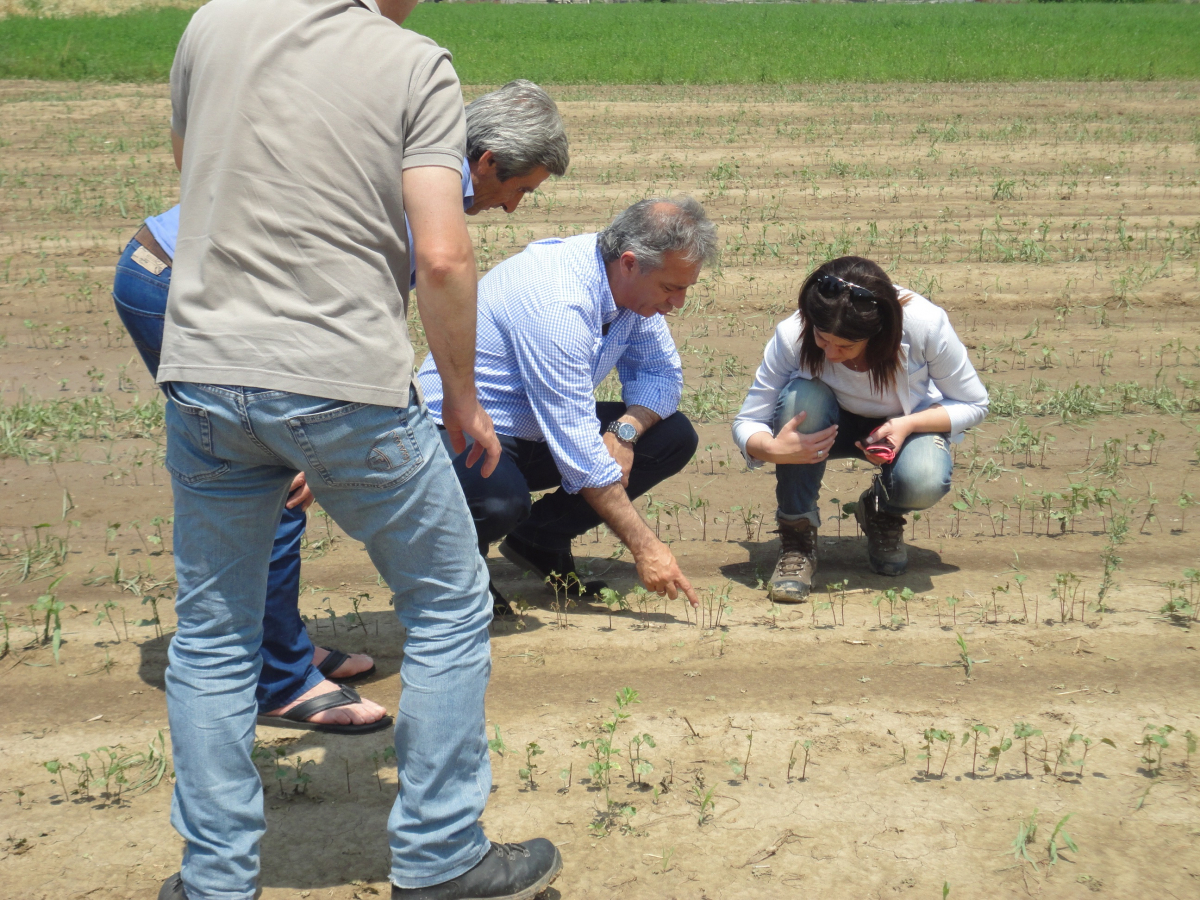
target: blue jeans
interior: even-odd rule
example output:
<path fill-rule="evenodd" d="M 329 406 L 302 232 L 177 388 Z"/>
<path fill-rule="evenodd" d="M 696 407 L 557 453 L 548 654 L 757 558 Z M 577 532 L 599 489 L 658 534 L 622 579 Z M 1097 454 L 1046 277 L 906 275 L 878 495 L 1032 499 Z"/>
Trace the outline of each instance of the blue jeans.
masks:
<path fill-rule="evenodd" d="M 393 592 L 398 617 L 406 630 L 395 740 L 400 788 L 389 818 L 392 882 L 402 887 L 424 887 L 456 877 L 480 862 L 490 846 L 478 821 L 492 785 L 484 722 L 484 697 L 490 674 L 489 624 L 493 615 L 487 573 L 458 481 L 427 411 L 414 400 L 405 408 L 389 408 L 259 389 L 176 382 L 166 385 L 167 464 L 174 488 L 178 630 L 170 646 L 166 682 L 176 778 L 172 822 L 186 842 L 182 874 L 190 900 L 249 900 L 254 896 L 259 842 L 265 828 L 262 785 L 252 757 L 271 530 L 278 521 L 295 471 L 304 471 L 319 502 L 350 536 L 364 543 L 373 562 Z"/>
<path fill-rule="evenodd" d="M 482 478 L 480 464 L 466 468 L 467 449 L 454 459 L 454 466 L 473 517 L 481 553 L 486 555 L 490 544 L 512 533 L 541 548 L 569 552 L 571 540 L 597 526 L 602 519 L 581 494 L 569 494 L 561 488 L 562 477 L 546 443 L 499 435 L 503 452 L 499 463 L 490 477 Z M 699 440 L 688 418 L 678 411 L 647 430 L 635 446 L 627 494 L 632 500 L 680 471 L 693 457 Z M 617 402 L 597 402 L 596 409 L 602 430 L 626 412 L 625 404 Z M 531 504 L 530 491 L 547 491 L 559 488 Z M 453 453 L 447 432 L 441 432 L 447 452 Z"/>
<path fill-rule="evenodd" d="M 298 610 L 300 547 L 306 524 L 306 512 L 298 509 L 283 510 L 275 532 L 276 536 L 268 573 L 264 633 L 261 652 L 263 664 L 257 694 L 258 709 L 264 713 L 288 704 L 325 679 L 312 663 L 314 648 Z M 171 274 L 169 267 L 157 276 L 131 259 L 140 245 L 132 239 L 127 245 L 116 267 L 113 296 L 118 314 L 152 377 L 156 377 L 161 353 L 165 311 Z"/>
<path fill-rule="evenodd" d="M 881 505 L 884 511 L 899 515 L 932 507 L 950 490 L 952 464 L 948 434 L 912 434 L 900 449 L 893 463 L 882 466 L 871 488 L 881 495 Z M 773 433 L 777 434 L 784 424 L 803 411 L 808 413 L 798 430 L 802 433 L 814 433 L 838 424 L 838 433 L 826 459 L 865 458 L 854 442 L 862 441 L 886 419 L 860 416 L 841 408 L 832 389 L 818 379 L 796 378 L 781 391 L 772 422 Z M 810 464 L 776 465 L 776 490 L 779 518 L 794 520 L 807 517 L 816 527 L 821 523 L 818 501 L 826 461 Z"/>

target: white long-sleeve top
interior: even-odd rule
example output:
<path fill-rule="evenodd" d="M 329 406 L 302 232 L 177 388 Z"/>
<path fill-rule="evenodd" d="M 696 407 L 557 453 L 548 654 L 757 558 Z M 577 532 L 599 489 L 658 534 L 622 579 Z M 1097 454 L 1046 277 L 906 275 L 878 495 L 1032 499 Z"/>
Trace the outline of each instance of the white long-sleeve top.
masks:
<path fill-rule="evenodd" d="M 906 415 L 940 404 L 951 418 L 951 441 L 961 441 L 963 432 L 981 422 L 988 411 L 988 395 L 971 362 L 966 349 L 954 330 L 945 311 L 921 295 L 897 286 L 904 313 L 900 360 L 901 375 L 897 378 L 894 390 L 900 407 Z M 750 467 L 761 466 L 762 462 L 749 456 L 746 450 L 747 441 L 755 433 L 772 431 L 771 424 L 780 392 L 795 378 L 813 378 L 812 373 L 800 367 L 799 350 L 802 320 L 798 311 L 778 324 L 773 337 L 767 345 L 752 386 L 732 427 L 734 439 Z"/>

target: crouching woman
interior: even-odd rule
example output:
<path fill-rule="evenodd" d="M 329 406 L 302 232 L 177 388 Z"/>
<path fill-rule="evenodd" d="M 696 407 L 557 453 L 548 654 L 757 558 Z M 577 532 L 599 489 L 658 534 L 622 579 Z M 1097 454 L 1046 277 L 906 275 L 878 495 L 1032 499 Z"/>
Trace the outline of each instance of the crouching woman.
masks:
<path fill-rule="evenodd" d="M 776 464 L 777 521 L 782 547 L 769 587 L 771 601 L 800 602 L 810 593 L 817 560 L 818 499 L 827 460 L 859 457 L 879 467 L 870 487 L 858 499 L 856 516 L 866 538 L 870 567 L 880 575 L 898 575 L 906 570 L 907 554 L 903 539 L 906 513 L 931 507 L 950 490 L 952 462 L 949 444 L 985 418 L 989 398 L 944 310 L 918 294 L 893 284 L 879 265 L 860 257 L 843 257 L 822 265 L 807 278 L 800 292 L 797 312 L 778 325 L 734 426 L 733 436 L 751 468 L 768 462 Z"/>

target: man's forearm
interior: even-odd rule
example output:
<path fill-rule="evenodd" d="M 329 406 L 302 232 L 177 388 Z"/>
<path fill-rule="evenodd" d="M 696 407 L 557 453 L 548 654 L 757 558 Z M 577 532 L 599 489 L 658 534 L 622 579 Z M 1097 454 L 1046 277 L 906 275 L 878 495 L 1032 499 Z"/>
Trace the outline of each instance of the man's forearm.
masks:
<path fill-rule="evenodd" d="M 640 550 L 647 542 L 656 540 L 653 533 L 642 519 L 633 506 L 623 486 L 618 482 L 599 488 L 583 488 L 580 493 L 618 538 L 637 556 Z"/>
<path fill-rule="evenodd" d="M 475 265 L 472 258 L 440 271 L 423 273 L 420 263 L 417 272 L 417 297 L 427 341 L 436 363 L 446 397 L 456 399 L 475 396 L 474 374 L 477 318 Z"/>
<path fill-rule="evenodd" d="M 631 405 L 619 419 L 628 421 L 636 427 L 640 436 L 660 421 L 661 416 L 649 408 L 638 405 Z"/>

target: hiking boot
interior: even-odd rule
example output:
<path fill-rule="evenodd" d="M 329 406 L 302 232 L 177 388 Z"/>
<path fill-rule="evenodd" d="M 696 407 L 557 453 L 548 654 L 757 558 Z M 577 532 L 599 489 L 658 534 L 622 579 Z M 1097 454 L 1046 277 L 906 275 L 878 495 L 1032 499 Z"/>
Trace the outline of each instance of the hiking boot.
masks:
<path fill-rule="evenodd" d="M 562 867 L 561 857 L 557 848 L 549 840 L 538 838 L 522 843 L 501 844 L 493 842 L 489 851 L 476 866 L 454 879 L 425 888 L 392 888 L 392 900 L 532 900 L 554 881 Z"/>
<path fill-rule="evenodd" d="M 564 578 L 569 575 L 574 575 L 567 586 L 566 595 L 577 599 L 581 597 L 590 599 L 607 586 L 606 582 L 598 580 L 580 583 L 576 571 L 575 562 L 570 550 L 553 550 L 540 547 L 510 534 L 499 546 L 500 554 L 520 568 L 532 572 L 543 581 L 553 573 Z"/>
<path fill-rule="evenodd" d="M 784 520 L 777 517 L 777 523 L 781 546 L 780 554 L 770 581 L 768 599 L 773 602 L 802 603 L 809 595 L 817 563 L 817 529 L 807 517 L 796 520 Z"/>
<path fill-rule="evenodd" d="M 498 590 L 493 582 L 489 581 L 489 590 L 493 603 L 493 614 L 494 618 L 512 617 L 516 614 L 510 602 Z"/>
<path fill-rule="evenodd" d="M 868 540 L 868 558 L 871 569 L 879 575 L 894 576 L 902 574 L 907 568 L 907 551 L 903 536 L 906 521 L 905 517 L 884 511 L 878 494 L 872 487 L 860 495 L 855 513 L 857 521 Z"/>

